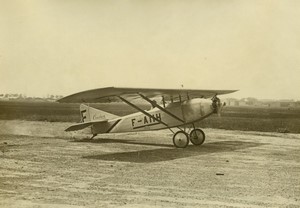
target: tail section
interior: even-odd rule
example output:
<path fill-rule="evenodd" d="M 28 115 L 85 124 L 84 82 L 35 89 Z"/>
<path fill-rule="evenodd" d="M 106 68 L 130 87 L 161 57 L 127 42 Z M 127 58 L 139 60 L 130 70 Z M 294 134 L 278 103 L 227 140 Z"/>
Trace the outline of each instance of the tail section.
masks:
<path fill-rule="evenodd" d="M 118 118 L 119 117 L 115 115 L 101 110 L 90 107 L 84 104 L 82 104 L 80 105 L 81 121 L 82 123 L 98 121 L 106 121 L 110 119 Z"/>
<path fill-rule="evenodd" d="M 96 109 L 83 104 L 80 105 L 81 122 L 77 124 L 75 124 L 67 128 L 65 131 L 75 131 L 80 130 L 86 128 L 95 124 L 105 123 L 109 120 L 111 119 L 118 118 L 118 116 L 111 114 L 107 112 Z"/>

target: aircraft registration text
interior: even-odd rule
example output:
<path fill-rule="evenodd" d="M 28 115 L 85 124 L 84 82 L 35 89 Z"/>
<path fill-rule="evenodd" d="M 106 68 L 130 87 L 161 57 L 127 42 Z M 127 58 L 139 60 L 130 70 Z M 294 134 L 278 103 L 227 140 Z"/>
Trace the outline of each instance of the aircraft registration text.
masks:
<path fill-rule="evenodd" d="M 148 116 L 143 116 L 145 117 L 140 118 L 142 117 L 137 118 L 133 118 L 131 121 L 133 129 L 142 128 L 148 126 L 150 126 L 155 125 L 160 123 L 154 119 L 153 118 Z M 158 113 L 154 115 L 151 115 L 156 118 L 156 119 L 161 121 L 161 115 L 162 114 Z"/>

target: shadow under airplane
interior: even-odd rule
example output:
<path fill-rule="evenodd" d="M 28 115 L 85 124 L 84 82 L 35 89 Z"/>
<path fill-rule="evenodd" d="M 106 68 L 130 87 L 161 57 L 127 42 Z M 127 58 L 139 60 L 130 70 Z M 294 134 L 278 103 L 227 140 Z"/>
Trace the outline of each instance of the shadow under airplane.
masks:
<path fill-rule="evenodd" d="M 93 143 L 103 144 L 108 143 L 115 143 L 128 144 L 135 145 L 150 146 L 167 147 L 172 148 L 175 146 L 171 144 L 152 143 L 139 142 L 134 140 L 122 139 L 114 139 L 102 138 L 100 139 L 84 139 L 72 141 L 73 142 Z"/>
<path fill-rule="evenodd" d="M 149 163 L 165 161 L 202 155 L 214 153 L 219 152 L 217 153 L 225 152 L 236 151 L 253 147 L 264 145 L 264 143 L 259 143 L 240 141 L 219 141 L 217 142 L 207 143 L 202 146 L 193 146 L 191 145 L 184 149 L 168 148 L 162 148 L 149 150 L 145 150 L 126 152 L 105 154 L 97 155 L 85 156 L 82 158 L 89 159 L 94 159 L 108 161 L 133 162 L 134 163 Z M 173 145 L 158 144 L 140 143 L 132 141 L 125 140 L 111 139 L 102 139 L 100 140 L 91 141 L 89 142 L 106 143 L 114 143 L 135 144 L 156 146 L 167 147 L 173 147 Z"/>

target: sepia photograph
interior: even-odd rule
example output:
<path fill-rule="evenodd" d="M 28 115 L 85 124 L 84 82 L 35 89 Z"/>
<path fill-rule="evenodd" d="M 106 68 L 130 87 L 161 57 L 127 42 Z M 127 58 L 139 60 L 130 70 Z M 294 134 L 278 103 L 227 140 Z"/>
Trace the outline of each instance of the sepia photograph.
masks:
<path fill-rule="evenodd" d="M 300 0 L 257 0 L 249 1 L 227 0 L 118 0 L 0 0 L 0 208 L 37 208 L 122 207 L 126 208 L 155 207 L 194 207 L 225 208 L 253 207 L 258 208 L 273 207 L 300 208 Z"/>

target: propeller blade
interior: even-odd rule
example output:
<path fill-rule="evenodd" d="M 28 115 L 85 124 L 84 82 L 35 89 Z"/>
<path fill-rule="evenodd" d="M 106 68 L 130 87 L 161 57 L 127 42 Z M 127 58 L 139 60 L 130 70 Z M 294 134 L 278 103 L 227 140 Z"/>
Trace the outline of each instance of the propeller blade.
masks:
<path fill-rule="evenodd" d="M 224 107 L 225 105 L 226 107 L 226 104 L 224 101 L 223 105 L 221 102 L 220 105 L 218 106 L 217 113 L 220 118 L 221 116 L 222 111 Z"/>

